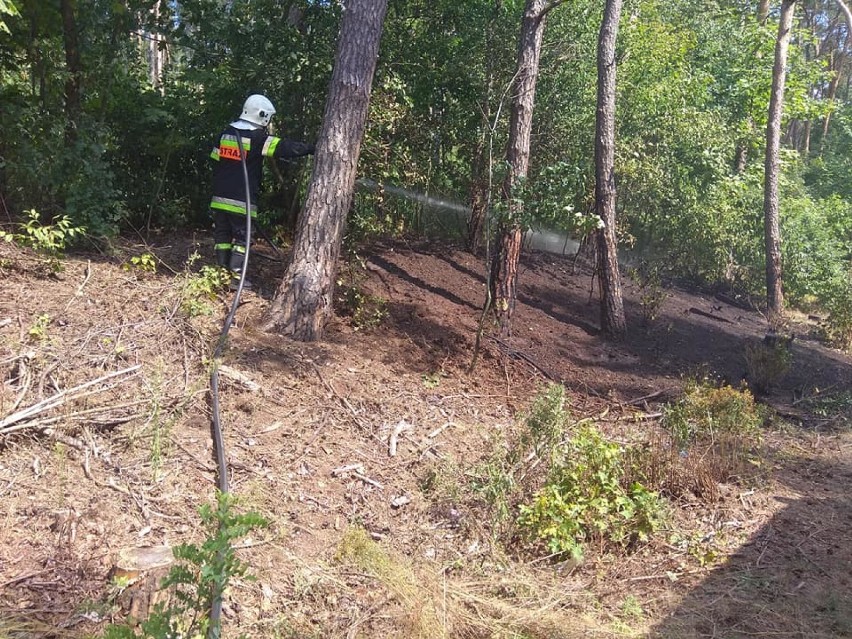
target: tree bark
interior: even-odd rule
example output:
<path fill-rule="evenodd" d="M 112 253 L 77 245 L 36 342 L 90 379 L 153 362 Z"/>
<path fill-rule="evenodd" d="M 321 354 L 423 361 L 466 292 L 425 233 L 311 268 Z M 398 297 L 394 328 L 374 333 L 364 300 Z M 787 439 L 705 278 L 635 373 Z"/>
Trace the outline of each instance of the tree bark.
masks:
<path fill-rule="evenodd" d="M 492 163 L 493 133 L 491 119 L 491 106 L 494 81 L 493 58 L 492 54 L 495 24 L 502 8 L 502 0 L 496 0 L 494 4 L 494 14 L 487 26 L 485 54 L 485 86 L 483 92 L 481 131 L 473 156 L 471 173 L 472 177 L 470 192 L 470 214 L 467 227 L 467 249 L 476 256 L 481 245 L 490 196 Z"/>
<path fill-rule="evenodd" d="M 65 112 L 66 116 L 65 137 L 66 146 L 72 146 L 77 138 L 77 131 L 81 109 L 81 75 L 82 71 L 76 17 L 76 0 L 60 0 L 60 9 L 62 21 L 67 77 L 65 84 Z"/>
<path fill-rule="evenodd" d="M 509 337 L 511 333 L 511 321 L 516 299 L 517 270 L 523 234 L 521 223 L 519 205 L 513 198 L 513 192 L 519 181 L 528 175 L 532 121 L 546 12 L 551 8 L 545 0 L 526 0 L 518 48 L 518 59 L 510 119 L 509 135 L 506 154 L 507 172 L 501 191 L 501 197 L 507 208 L 504 218 L 499 224 L 497 246 L 491 266 L 491 294 L 502 338 Z"/>
<path fill-rule="evenodd" d="M 833 72 L 828 88 L 827 101 L 832 105 L 835 100 L 840 77 L 840 70 L 842 67 L 842 53 L 838 53 L 837 57 L 832 56 L 829 70 Z M 820 154 L 824 150 L 829 130 L 832 111 L 828 111 L 825 116 L 822 128 L 822 136 L 820 140 Z"/>
<path fill-rule="evenodd" d="M 770 0 L 759 0 L 758 4 L 757 13 L 757 19 L 760 24 L 765 24 L 768 18 L 769 11 L 770 5 Z"/>
<path fill-rule="evenodd" d="M 619 22 L 623 0 L 607 0 L 599 36 L 597 65 L 598 73 L 595 151 L 595 163 L 596 183 L 595 191 L 596 211 L 603 223 L 603 228 L 598 231 L 597 271 L 601 293 L 601 325 L 603 333 L 610 338 L 622 338 L 627 332 L 617 254 L 616 189 L 614 174 L 615 156 L 616 62 L 615 50 Z"/>
<path fill-rule="evenodd" d="M 766 267 L 767 304 L 770 317 L 777 317 L 782 314 L 784 305 L 783 290 L 779 198 L 779 157 L 781 124 L 786 76 L 786 66 L 796 0 L 784 0 L 781 7 L 773 70 L 773 76 L 767 126 L 765 164 L 764 205 L 764 220 Z"/>
<path fill-rule="evenodd" d="M 314 160 L 314 175 L 307 192 L 304 211 L 300 217 L 290 262 L 264 320 L 264 330 L 277 331 L 302 341 L 313 341 L 321 338 L 332 309 L 334 282 L 346 216 L 351 204 L 358 162 L 368 112 L 372 83 L 388 0 L 348 0 L 344 11 L 333 73 Z"/>

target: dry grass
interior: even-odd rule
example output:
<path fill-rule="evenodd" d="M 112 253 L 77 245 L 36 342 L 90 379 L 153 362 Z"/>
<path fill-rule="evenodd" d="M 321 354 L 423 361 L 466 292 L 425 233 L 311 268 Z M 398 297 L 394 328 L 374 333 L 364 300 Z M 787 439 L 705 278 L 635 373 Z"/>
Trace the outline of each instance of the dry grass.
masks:
<path fill-rule="evenodd" d="M 337 555 L 339 561 L 375 578 L 401 606 L 405 620 L 400 639 L 440 639 L 447 638 L 470 639 L 525 637 L 532 639 L 574 639 L 582 637 L 606 637 L 625 636 L 580 610 L 589 606 L 589 597 L 564 578 L 554 583 L 543 573 L 526 572 L 522 566 L 516 566 L 494 579 L 472 580 L 454 579 L 445 572 L 437 573 L 415 569 L 407 560 L 384 549 L 363 530 L 355 528 L 348 531 L 341 542 Z"/>

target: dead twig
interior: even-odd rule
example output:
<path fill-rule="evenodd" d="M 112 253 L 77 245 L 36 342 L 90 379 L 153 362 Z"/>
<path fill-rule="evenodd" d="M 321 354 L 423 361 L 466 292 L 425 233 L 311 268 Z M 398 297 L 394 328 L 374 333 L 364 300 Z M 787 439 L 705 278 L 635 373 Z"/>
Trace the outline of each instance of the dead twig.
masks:
<path fill-rule="evenodd" d="M 412 425 L 403 420 L 401 420 L 394 428 L 389 438 L 389 456 L 393 457 L 397 455 L 398 440 L 403 431 L 412 429 Z"/>
<path fill-rule="evenodd" d="M 74 300 L 82 294 L 83 289 L 88 282 L 91 276 L 91 261 L 87 259 L 87 264 L 85 270 L 85 275 L 84 279 L 81 283 L 76 290 L 74 294 L 68 301 L 63 309 L 63 313 L 67 311 L 70 306 L 74 301 Z"/>
<path fill-rule="evenodd" d="M 509 358 L 520 359 L 526 362 L 547 379 L 557 383 L 562 382 L 558 377 L 546 369 L 529 355 L 513 347 L 504 340 L 492 336 L 488 336 L 497 343 L 499 349 Z"/>
<path fill-rule="evenodd" d="M 367 432 L 372 430 L 369 424 L 364 422 L 358 415 L 355 409 L 347 399 L 338 393 L 331 383 L 324 378 L 318 366 L 313 361 L 311 363 L 314 369 L 323 384 L 341 403 L 351 414 L 356 424 Z"/>
<path fill-rule="evenodd" d="M 136 365 L 122 370 L 113 372 L 90 381 L 60 392 L 25 409 L 12 413 L 0 421 L 0 436 L 28 427 L 18 423 L 30 419 L 34 416 L 57 407 L 69 400 L 96 394 L 114 386 L 110 386 L 89 391 L 92 387 L 120 376 L 137 372 L 142 365 Z"/>

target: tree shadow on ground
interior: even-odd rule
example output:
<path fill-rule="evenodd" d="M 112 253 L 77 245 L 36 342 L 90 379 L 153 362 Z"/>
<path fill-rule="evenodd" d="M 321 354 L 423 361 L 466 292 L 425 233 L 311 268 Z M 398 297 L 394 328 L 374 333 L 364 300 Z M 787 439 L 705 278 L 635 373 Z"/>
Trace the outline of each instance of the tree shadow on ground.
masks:
<path fill-rule="evenodd" d="M 783 499 L 785 506 L 728 560 L 691 588 L 672 613 L 652 629 L 648 636 L 661 639 L 692 637 L 852 637 L 852 545 L 849 538 L 852 525 L 852 496 L 849 491 L 852 480 L 852 463 L 842 457 L 843 446 L 848 450 L 850 443 L 848 434 L 840 440 L 840 456 L 830 464 L 824 457 L 802 458 L 786 462 L 778 478 L 791 489 L 791 497 Z M 803 499 L 800 494 L 812 495 Z"/>
<path fill-rule="evenodd" d="M 477 309 L 475 305 L 442 287 L 437 286 L 418 277 L 412 275 L 404 269 L 381 256 L 377 255 L 372 255 L 369 259 L 370 264 L 377 266 L 388 273 L 421 289 L 442 297 L 448 301 L 461 306 Z"/>
<path fill-rule="evenodd" d="M 624 306 L 628 321 L 628 334 L 624 340 L 609 342 L 602 337 L 596 325 L 598 309 L 595 298 L 590 304 L 587 290 L 576 277 L 563 275 L 558 258 L 537 258 L 532 263 L 538 275 L 520 284 L 518 298 L 520 303 L 515 322 L 517 348 L 534 350 L 543 358 L 556 356 L 564 362 L 556 367 L 567 381 L 582 376 L 598 394 L 615 391 L 624 398 L 642 394 L 642 385 L 654 380 L 661 384 L 665 378 L 705 376 L 733 385 L 748 382 L 745 349 L 747 345 L 759 342 L 767 331 L 765 318 L 698 293 L 669 288 L 667 297 L 651 319 L 631 283 L 625 282 Z M 770 393 L 773 401 L 792 401 L 793 395 L 800 396 L 811 389 L 831 386 L 852 387 L 852 370 L 846 356 L 809 340 L 795 340 L 791 347 L 792 365 L 788 373 Z M 524 333 L 524 325 L 545 327 L 552 332 L 545 340 Z M 566 330 L 554 332 L 552 324 L 542 323 L 542 315 L 561 323 Z M 618 374 L 613 376 L 591 374 L 595 369 Z"/>

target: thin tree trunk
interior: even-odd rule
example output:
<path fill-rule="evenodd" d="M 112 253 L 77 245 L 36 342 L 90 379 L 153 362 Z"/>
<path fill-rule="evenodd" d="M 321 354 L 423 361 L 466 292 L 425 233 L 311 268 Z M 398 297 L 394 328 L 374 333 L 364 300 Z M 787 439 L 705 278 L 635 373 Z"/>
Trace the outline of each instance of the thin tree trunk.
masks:
<path fill-rule="evenodd" d="M 771 317 L 776 318 L 782 314 L 784 305 L 782 282 L 782 264 L 779 201 L 779 158 L 781 122 L 783 107 L 787 58 L 796 0 L 784 0 L 781 7 L 773 70 L 773 77 L 767 127 L 767 136 L 765 162 L 764 210 L 767 298 L 768 311 Z"/>
<path fill-rule="evenodd" d="M 510 119 L 509 136 L 506 154 L 507 172 L 501 191 L 501 196 L 507 208 L 505 215 L 499 226 L 497 236 L 497 246 L 491 266 L 491 292 L 501 336 L 506 337 L 511 336 L 511 321 L 516 299 L 517 270 L 523 234 L 520 218 L 519 204 L 514 199 L 516 185 L 527 176 L 529 165 L 531 132 L 537 79 L 539 70 L 541 47 L 548 4 L 546 0 L 526 0 L 518 48 L 518 61 Z"/>
<path fill-rule="evenodd" d="M 616 188 L 614 176 L 615 154 L 616 64 L 615 48 L 622 5 L 622 0 L 607 0 L 599 36 L 597 65 L 598 76 L 595 149 L 595 162 L 596 184 L 595 190 L 596 210 L 603 223 L 603 228 L 598 231 L 597 271 L 602 296 L 601 303 L 601 325 L 603 333 L 610 338 L 622 338 L 626 333 L 626 323 L 617 255 L 616 218 Z"/>
<path fill-rule="evenodd" d="M 71 146 L 76 141 L 81 109 L 81 74 L 82 68 L 79 48 L 78 35 L 75 13 L 76 9 L 76 0 L 60 0 L 60 10 L 62 19 L 67 77 L 65 84 L 65 111 L 66 117 L 65 138 L 66 146 Z"/>
<path fill-rule="evenodd" d="M 467 230 L 467 246 L 469 251 L 475 255 L 479 250 L 482 241 L 490 194 L 492 162 L 491 150 L 493 145 L 493 137 L 491 104 L 493 99 L 494 77 L 493 51 L 496 24 L 503 6 L 503 0 L 495 0 L 492 18 L 488 23 L 485 44 L 485 87 L 483 93 L 483 99 L 481 125 L 481 134 L 477 142 L 472 164 L 472 179 L 470 191 L 470 213 Z"/>
<path fill-rule="evenodd" d="M 306 196 L 305 209 L 300 217 L 291 260 L 264 320 L 264 330 L 277 330 L 298 340 L 309 341 L 320 339 L 332 310 L 334 282 L 346 216 L 351 204 L 359 156 L 369 105 L 372 83 L 388 0 L 347 0 L 343 16 L 335 63 L 314 162 L 314 175 Z"/>
<path fill-rule="evenodd" d="M 839 71 L 842 65 L 842 62 L 838 62 L 828 86 L 828 92 L 827 99 L 829 104 L 833 104 L 835 100 L 840 77 Z M 820 155 L 824 149 L 828 134 L 832 110 L 829 110 L 826 114 L 823 122 L 822 135 L 820 142 Z"/>
<path fill-rule="evenodd" d="M 769 11 L 770 7 L 770 0 L 759 0 L 758 4 L 757 13 L 757 19 L 760 24 L 765 24 L 768 18 Z"/>

